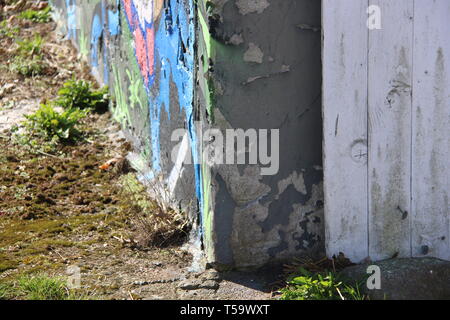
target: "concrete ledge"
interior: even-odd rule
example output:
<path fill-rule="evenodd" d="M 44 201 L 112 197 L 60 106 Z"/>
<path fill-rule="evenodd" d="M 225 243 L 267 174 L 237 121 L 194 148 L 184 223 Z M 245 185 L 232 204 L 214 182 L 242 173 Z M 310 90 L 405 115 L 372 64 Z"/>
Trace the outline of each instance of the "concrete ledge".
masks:
<path fill-rule="evenodd" d="M 366 273 L 368 265 L 376 265 L 380 267 L 381 271 L 381 290 L 368 290 L 364 280 L 363 291 L 373 300 L 443 300 L 450 299 L 450 262 L 432 258 L 412 258 L 410 259 L 391 259 L 369 264 L 358 265 L 346 268 L 340 273 L 344 276 L 358 281 L 366 279 L 369 275 Z"/>

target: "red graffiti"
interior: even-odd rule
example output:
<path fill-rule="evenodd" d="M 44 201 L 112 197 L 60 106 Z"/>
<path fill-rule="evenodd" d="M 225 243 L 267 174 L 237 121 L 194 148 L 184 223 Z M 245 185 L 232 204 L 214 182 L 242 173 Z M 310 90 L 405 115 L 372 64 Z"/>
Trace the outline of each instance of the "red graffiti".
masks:
<path fill-rule="evenodd" d="M 155 47 L 154 40 L 155 38 L 153 25 L 147 26 L 144 29 L 139 22 L 139 18 L 138 13 L 134 4 L 134 0 L 123 0 L 126 16 L 132 31 L 135 48 L 136 57 L 146 86 L 150 84 L 154 71 L 154 53 Z"/>
<path fill-rule="evenodd" d="M 154 71 L 154 47 L 155 39 L 154 32 L 154 28 L 147 28 L 147 47 L 148 51 L 149 71 L 150 75 L 153 75 Z"/>
<path fill-rule="evenodd" d="M 131 26 L 133 22 L 132 15 L 132 0 L 123 0 L 126 14 L 130 24 Z"/>

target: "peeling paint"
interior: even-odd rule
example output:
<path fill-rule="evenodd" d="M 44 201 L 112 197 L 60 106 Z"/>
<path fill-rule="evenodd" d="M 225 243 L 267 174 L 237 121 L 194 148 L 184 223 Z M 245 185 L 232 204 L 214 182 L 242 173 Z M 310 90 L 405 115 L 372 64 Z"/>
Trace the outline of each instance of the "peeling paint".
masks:
<path fill-rule="evenodd" d="M 251 13 L 255 13 L 260 14 L 264 12 L 264 10 L 270 6 L 270 3 L 266 0 L 236 0 L 236 5 L 239 9 L 239 13 L 243 15 L 246 15 Z"/>
<path fill-rule="evenodd" d="M 279 194 L 283 193 L 289 185 L 293 185 L 297 191 L 301 193 L 306 195 L 307 193 L 306 187 L 303 176 L 303 173 L 297 173 L 297 171 L 294 171 L 290 176 L 285 179 L 278 182 L 278 190 Z"/>
<path fill-rule="evenodd" d="M 235 46 L 237 46 L 245 42 L 241 34 L 233 34 L 228 42 L 229 43 Z"/>
<path fill-rule="evenodd" d="M 242 85 L 246 85 L 251 83 L 257 80 L 263 79 L 282 74 L 286 73 L 290 71 L 290 66 L 282 65 L 280 71 L 269 74 L 261 75 L 248 78 L 245 82 L 242 83 Z"/>
<path fill-rule="evenodd" d="M 244 58 L 243 56 L 244 61 L 249 62 L 261 64 L 263 61 L 264 54 L 260 48 L 256 45 L 250 41 L 248 49 L 244 54 Z"/>

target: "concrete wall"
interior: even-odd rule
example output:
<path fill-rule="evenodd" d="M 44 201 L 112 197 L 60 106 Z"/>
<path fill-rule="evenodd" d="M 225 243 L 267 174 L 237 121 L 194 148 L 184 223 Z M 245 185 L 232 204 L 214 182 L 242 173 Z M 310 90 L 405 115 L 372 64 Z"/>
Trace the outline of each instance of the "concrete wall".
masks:
<path fill-rule="evenodd" d="M 109 85 L 114 99 L 111 109 L 114 119 L 120 123 L 128 139 L 133 142 L 134 152 L 128 157 L 141 175 L 142 181 L 148 184 L 150 190 L 157 189 L 165 199 L 170 199 L 173 206 L 194 212 L 198 211 L 196 190 L 195 186 L 198 180 L 192 167 L 186 166 L 179 179 L 173 179 L 169 187 L 165 180 L 170 176 L 173 165 L 169 158 L 176 143 L 171 141 L 171 133 L 178 128 L 188 127 L 193 120 L 194 64 L 194 11 L 192 2 L 171 0 L 164 1 L 108 0 L 52 0 L 56 19 L 59 23 L 61 31 L 70 39 L 79 50 L 81 56 L 91 64 L 93 74 L 101 83 Z M 190 137 L 195 143 L 195 136 Z"/>
<path fill-rule="evenodd" d="M 301 254 L 315 255 L 323 250 L 323 217 L 321 151 L 321 78 L 320 1 L 302 0 L 264 1 L 230 1 L 213 1 L 215 5 L 207 7 L 203 2 L 199 2 L 198 77 L 201 88 L 197 91 L 201 110 L 207 110 L 206 123 L 219 128 L 259 128 L 280 129 L 280 169 L 277 175 L 261 177 L 259 166 L 231 165 L 215 165 L 204 177 L 204 209 L 206 241 L 209 259 L 222 264 L 233 264 L 241 266 L 260 265 L 275 259 L 281 259 Z"/>
<path fill-rule="evenodd" d="M 57 19 L 64 31 L 91 65 L 95 76 L 110 87 L 116 102 L 111 108 L 114 117 L 121 124 L 135 148 L 130 158 L 144 181 L 174 205 L 189 212 L 198 223 L 197 235 L 202 241 L 207 262 L 214 265 L 243 267 L 256 266 L 297 255 L 318 255 L 324 252 L 322 171 L 321 164 L 321 69 L 320 0 L 217 0 L 213 1 L 173 0 L 53 0 Z M 199 133 L 210 128 L 225 129 L 280 129 L 280 168 L 277 174 L 264 177 L 260 173 L 261 165 L 233 165 L 207 164 L 202 149 L 208 142 L 203 142 Z M 171 141 L 171 136 L 176 128 L 187 128 L 185 139 L 189 144 Z M 170 161 L 173 149 L 176 159 L 194 158 L 196 165 Z"/>

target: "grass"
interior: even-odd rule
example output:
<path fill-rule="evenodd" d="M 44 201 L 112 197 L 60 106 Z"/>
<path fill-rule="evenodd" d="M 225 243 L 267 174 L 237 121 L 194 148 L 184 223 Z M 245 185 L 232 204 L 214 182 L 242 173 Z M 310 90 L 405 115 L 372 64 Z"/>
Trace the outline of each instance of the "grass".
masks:
<path fill-rule="evenodd" d="M 33 300 L 75 300 L 86 299 L 86 297 L 79 293 L 68 288 L 67 283 L 64 279 L 57 277 L 52 277 L 42 274 L 36 275 L 22 275 L 14 281 L 0 283 L 0 300 L 12 299 Z"/>
<path fill-rule="evenodd" d="M 16 268 L 18 263 L 16 261 L 9 259 L 11 258 L 7 255 L 2 253 L 0 253 L 0 273 L 8 270 Z"/>
<path fill-rule="evenodd" d="M 281 300 L 365 300 L 366 297 L 361 293 L 360 287 L 361 283 L 352 283 L 342 278 L 335 272 L 326 271 L 314 273 L 300 267 L 297 274 L 290 276 L 287 282 L 287 287 L 281 290 Z"/>
<path fill-rule="evenodd" d="M 17 270 L 4 278 L 0 280 L 0 299 L 52 300 L 95 299 L 91 290 L 87 288 L 68 291 L 65 279 L 50 277 L 44 273 L 63 274 L 67 265 L 61 262 L 54 261 L 55 257 L 49 253 L 59 251 L 65 248 L 78 248 L 82 252 L 91 246 L 91 242 L 83 241 L 74 242 L 70 240 L 74 235 L 85 234 L 94 229 L 100 234 L 104 234 L 107 239 L 110 233 L 118 228 L 123 218 L 102 214 L 69 217 L 45 218 L 33 220 L 8 220 L 0 225 L 0 248 L 6 248 L 14 246 L 20 246 L 20 250 L 4 253 L 0 250 L 1 273 L 12 268 Z M 100 229 L 101 222 L 105 223 L 105 227 Z"/>
<path fill-rule="evenodd" d="M 52 278 L 42 275 L 37 276 L 24 276 L 20 278 L 17 282 L 18 286 L 18 292 L 28 300 L 66 300 L 70 297 L 70 293 L 66 286 L 66 283 L 62 279 L 58 278 Z"/>
<path fill-rule="evenodd" d="M 24 11 L 20 13 L 19 17 L 23 19 L 29 20 L 38 23 L 46 23 L 51 21 L 51 9 L 49 6 L 41 10 L 37 10 L 29 9 Z"/>
<path fill-rule="evenodd" d="M 89 244 L 82 241 L 75 242 L 71 240 L 73 236 L 80 234 L 85 234 L 94 230 L 101 236 L 109 236 L 111 232 L 115 232 L 119 229 L 125 227 L 125 218 L 119 214 L 115 215 L 108 215 L 103 213 L 95 214 L 67 217 L 44 217 L 33 220 L 21 220 L 5 219 L 0 225 L 0 273 L 12 269 L 17 269 L 21 263 L 23 268 L 28 269 L 35 264 L 38 272 L 44 272 L 60 270 L 64 266 L 60 263 L 55 261 L 50 253 L 56 251 L 66 248 L 78 248 L 82 249 Z M 7 248 L 14 248 L 20 247 L 20 250 L 6 252 Z"/>
<path fill-rule="evenodd" d="M 13 294 L 13 287 L 11 284 L 7 283 L 0 283 L 0 300 L 6 300 L 12 298 Z"/>
<path fill-rule="evenodd" d="M 175 211 L 171 208 L 166 207 L 162 200 L 158 199 L 151 199 L 148 195 L 145 188 L 136 178 L 134 174 L 131 173 L 120 177 L 120 183 L 123 189 L 123 197 L 130 200 L 123 205 L 122 210 L 132 217 L 132 223 L 136 230 L 134 236 L 139 248 L 157 247 L 162 248 L 174 245 L 179 245 L 185 241 L 190 230 L 190 223 L 187 216 L 184 213 Z M 149 187 L 156 188 L 156 184 Z"/>

